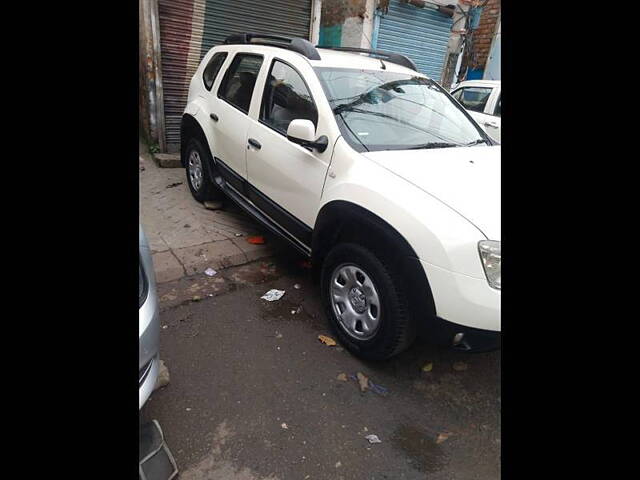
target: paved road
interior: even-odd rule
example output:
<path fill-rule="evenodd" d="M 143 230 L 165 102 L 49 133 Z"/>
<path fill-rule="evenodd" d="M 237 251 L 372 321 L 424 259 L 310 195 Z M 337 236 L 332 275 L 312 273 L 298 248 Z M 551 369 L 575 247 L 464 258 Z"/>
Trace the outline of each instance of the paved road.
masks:
<path fill-rule="evenodd" d="M 171 373 L 171 384 L 155 392 L 141 413 L 142 421 L 158 418 L 181 472 L 181 480 L 218 479 L 244 480 L 263 479 L 499 479 L 500 471 L 500 352 L 470 355 L 418 344 L 388 363 L 365 363 L 341 348 L 325 346 L 316 339 L 319 334 L 331 334 L 319 309 L 318 289 L 292 252 L 273 259 L 224 270 L 212 278 L 199 275 L 160 285 L 162 311 L 161 354 Z M 337 380 L 338 374 L 354 375 L 361 371 L 375 383 L 388 389 L 387 395 L 360 391 L 356 382 Z M 272 287 L 287 290 L 282 300 L 270 304 L 259 297 Z M 375 433 L 383 443 L 370 445 L 364 436 Z M 434 362 L 432 372 L 422 372 L 421 367 L 428 362 Z M 466 370 L 453 369 L 455 362 L 465 362 Z M 449 434 L 445 441 L 437 442 L 440 434 Z"/>

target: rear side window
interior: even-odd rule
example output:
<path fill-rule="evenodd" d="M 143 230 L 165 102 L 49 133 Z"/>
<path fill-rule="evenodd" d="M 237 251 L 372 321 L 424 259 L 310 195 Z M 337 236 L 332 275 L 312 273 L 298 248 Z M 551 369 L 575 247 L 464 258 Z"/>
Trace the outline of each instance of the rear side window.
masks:
<path fill-rule="evenodd" d="M 213 55 L 205 69 L 203 73 L 203 81 L 206 89 L 210 91 L 212 87 L 217 75 L 227 56 L 226 52 L 222 53 L 217 53 Z"/>
<path fill-rule="evenodd" d="M 500 95 L 496 104 L 494 115 L 500 117 L 501 115 L 501 97 Z"/>
<path fill-rule="evenodd" d="M 248 113 L 249 108 L 255 84 L 263 60 L 262 56 L 250 54 L 237 54 L 226 72 L 218 92 L 218 96 L 245 113 Z"/>
<path fill-rule="evenodd" d="M 278 60 L 274 60 L 266 82 L 259 119 L 281 133 L 286 134 L 290 122 L 295 119 L 308 119 L 317 127 L 318 112 L 307 86 L 298 72 L 289 65 Z"/>
<path fill-rule="evenodd" d="M 492 89 L 484 87 L 465 87 L 460 90 L 460 93 L 454 96 L 466 109 L 483 113 L 487 102 L 491 93 Z"/>

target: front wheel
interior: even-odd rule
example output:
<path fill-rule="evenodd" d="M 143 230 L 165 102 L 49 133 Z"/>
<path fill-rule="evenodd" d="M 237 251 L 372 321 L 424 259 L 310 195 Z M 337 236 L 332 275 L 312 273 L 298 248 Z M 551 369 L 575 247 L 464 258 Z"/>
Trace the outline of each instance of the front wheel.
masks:
<path fill-rule="evenodd" d="M 208 150 L 205 149 L 199 140 L 192 138 L 187 145 L 187 149 L 185 166 L 188 185 L 193 196 L 197 201 L 202 202 L 219 198 L 222 194 L 215 185 L 211 182 L 209 171 L 211 160 Z"/>
<path fill-rule="evenodd" d="M 321 276 L 321 292 L 324 309 L 331 325 L 342 344 L 354 354 L 365 359 L 374 360 L 382 360 L 394 356 L 409 346 L 415 338 L 415 330 L 409 310 L 408 303 L 401 277 L 394 269 L 381 252 L 374 252 L 353 242 L 335 245 L 323 262 Z"/>

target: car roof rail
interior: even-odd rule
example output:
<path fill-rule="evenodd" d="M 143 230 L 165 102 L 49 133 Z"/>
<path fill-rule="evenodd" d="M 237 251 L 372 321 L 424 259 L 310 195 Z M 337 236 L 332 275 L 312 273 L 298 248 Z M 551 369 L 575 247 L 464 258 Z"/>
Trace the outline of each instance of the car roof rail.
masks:
<path fill-rule="evenodd" d="M 327 49 L 339 51 L 362 53 L 366 53 L 370 56 L 377 58 L 382 58 L 388 60 L 389 62 L 397 64 L 413 70 L 418 71 L 416 64 L 408 57 L 404 55 L 396 53 L 377 50 L 373 50 L 360 48 L 350 47 L 317 46 L 317 48 Z"/>
<path fill-rule="evenodd" d="M 322 60 L 318 52 L 311 42 L 302 38 L 254 33 L 240 33 L 230 35 L 225 39 L 224 44 L 230 45 L 239 44 L 249 44 L 270 46 L 284 48 L 301 54 L 311 60 Z"/>

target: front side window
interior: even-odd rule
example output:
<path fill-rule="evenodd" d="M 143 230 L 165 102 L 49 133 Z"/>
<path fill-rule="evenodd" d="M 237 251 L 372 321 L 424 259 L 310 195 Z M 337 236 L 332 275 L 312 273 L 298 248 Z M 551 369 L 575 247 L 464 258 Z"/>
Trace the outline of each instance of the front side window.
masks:
<path fill-rule="evenodd" d="M 263 60 L 262 56 L 250 54 L 237 54 L 228 69 L 219 88 L 218 96 L 245 113 L 248 113 L 251 100 L 256 80 Z"/>
<path fill-rule="evenodd" d="M 317 67 L 316 70 L 338 123 L 345 137 L 353 147 L 370 151 L 455 147 L 489 142 L 485 133 L 469 119 L 468 114 L 435 82 L 422 76 L 382 71 L 374 71 Z"/>
<path fill-rule="evenodd" d="M 484 87 L 466 87 L 461 89 L 460 96 L 456 98 L 466 109 L 483 113 L 487 102 L 491 94 L 492 89 Z"/>
<path fill-rule="evenodd" d="M 278 60 L 274 60 L 266 82 L 260 115 L 260 120 L 281 133 L 286 135 L 289 124 L 293 119 L 306 119 L 312 121 L 317 128 L 318 113 L 310 93 L 300 74 L 290 66 Z"/>
<path fill-rule="evenodd" d="M 205 69 L 203 73 L 203 81 L 206 89 L 210 91 L 212 87 L 216 77 L 225 60 L 227 56 L 226 52 L 222 53 L 218 53 L 214 54 Z"/>

